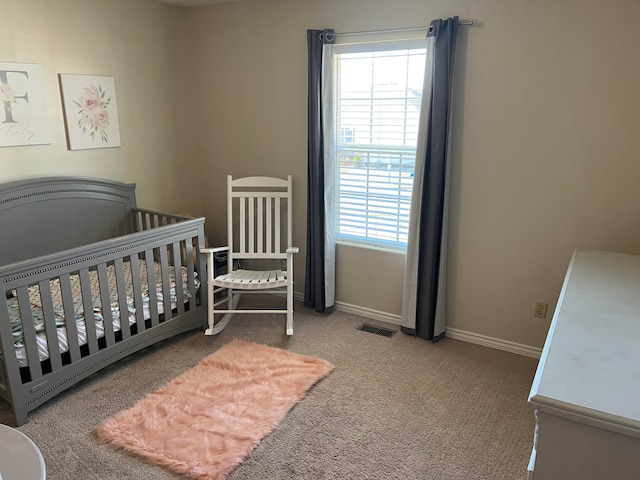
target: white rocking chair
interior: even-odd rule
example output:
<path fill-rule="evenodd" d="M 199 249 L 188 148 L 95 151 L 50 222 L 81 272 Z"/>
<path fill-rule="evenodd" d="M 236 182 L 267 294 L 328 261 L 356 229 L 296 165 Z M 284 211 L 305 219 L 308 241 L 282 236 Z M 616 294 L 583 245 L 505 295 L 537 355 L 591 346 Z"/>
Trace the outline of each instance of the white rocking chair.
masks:
<path fill-rule="evenodd" d="M 286 179 L 267 177 L 247 177 L 233 180 L 230 174 L 227 178 L 227 225 L 228 245 L 223 247 L 201 249 L 207 256 L 208 288 L 208 327 L 205 331 L 205 335 L 214 335 L 222 331 L 231 319 L 234 313 L 279 313 L 286 314 L 286 335 L 293 335 L 293 254 L 298 253 L 300 248 L 292 246 L 292 178 L 290 174 Z M 241 293 L 282 293 L 286 292 L 286 310 L 270 309 L 237 309 Z M 265 260 L 286 262 L 286 269 L 266 270 L 252 270 L 241 268 L 243 263 Z M 227 273 L 215 276 L 215 254 L 221 255 L 227 251 Z M 221 300 L 215 301 L 215 294 L 227 290 L 227 297 Z M 282 209 L 286 209 L 286 225 L 281 222 Z M 215 306 L 228 302 L 228 309 L 216 309 Z M 218 322 L 214 322 L 214 314 L 225 314 Z M 237 229 L 238 235 L 234 243 L 234 228 Z M 235 209 L 238 215 L 234 224 L 234 213 Z"/>

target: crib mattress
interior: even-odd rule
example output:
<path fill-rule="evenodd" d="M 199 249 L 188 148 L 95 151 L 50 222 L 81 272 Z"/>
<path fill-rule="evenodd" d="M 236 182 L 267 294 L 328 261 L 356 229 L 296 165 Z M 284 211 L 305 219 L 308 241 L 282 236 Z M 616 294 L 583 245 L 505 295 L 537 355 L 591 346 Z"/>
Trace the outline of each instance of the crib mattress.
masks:
<path fill-rule="evenodd" d="M 31 305 L 31 312 L 40 361 L 48 360 L 49 354 L 40 292 L 37 285 L 29 288 L 29 297 Z M 63 306 L 60 280 L 56 278 L 50 281 L 51 293 L 54 308 L 57 338 L 61 354 L 69 350 L 67 338 L 66 321 Z M 17 360 L 21 367 L 29 366 L 23 340 L 23 333 L 17 297 L 12 296 L 7 302 Z M 82 301 L 80 277 L 75 274 L 70 276 L 74 312 L 79 344 L 84 346 L 87 342 L 86 325 L 87 318 Z M 100 287 L 97 271 L 89 271 L 93 312 L 88 319 L 94 322 L 98 338 L 104 337 L 104 323 L 103 308 L 100 296 Z M 115 269 L 113 265 L 107 265 L 107 274 L 111 313 L 114 333 L 121 330 L 120 306 L 118 301 Z M 127 310 L 126 317 L 130 325 L 134 325 L 137 320 L 136 314 L 137 308 L 134 301 L 134 289 L 131 280 L 131 262 L 123 262 L 126 287 Z M 140 279 L 142 284 L 142 308 L 145 321 L 150 318 L 150 301 L 145 260 L 139 260 Z M 155 263 L 156 294 L 159 314 L 164 314 L 164 301 L 162 289 L 161 267 L 159 263 Z M 174 266 L 169 267 L 170 298 L 171 308 L 177 308 L 176 278 Z M 187 269 L 182 266 L 181 277 L 182 290 L 185 303 L 192 297 L 188 287 Z M 196 289 L 200 285 L 199 280 L 195 278 Z"/>

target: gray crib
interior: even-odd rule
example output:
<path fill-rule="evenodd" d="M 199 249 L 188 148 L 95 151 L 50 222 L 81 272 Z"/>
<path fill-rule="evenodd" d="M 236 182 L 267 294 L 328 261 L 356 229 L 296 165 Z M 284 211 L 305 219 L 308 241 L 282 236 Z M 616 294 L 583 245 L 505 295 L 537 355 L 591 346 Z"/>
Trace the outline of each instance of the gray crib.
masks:
<path fill-rule="evenodd" d="M 135 185 L 84 177 L 53 177 L 19 181 L 0 185 L 0 281 L 5 294 L 0 296 L 0 397 L 12 405 L 18 427 L 27 422 L 29 412 L 74 384 L 122 358 L 164 339 L 189 330 L 203 327 L 206 322 L 206 267 L 199 253 L 204 246 L 204 218 L 193 218 L 141 209 L 136 206 Z"/>

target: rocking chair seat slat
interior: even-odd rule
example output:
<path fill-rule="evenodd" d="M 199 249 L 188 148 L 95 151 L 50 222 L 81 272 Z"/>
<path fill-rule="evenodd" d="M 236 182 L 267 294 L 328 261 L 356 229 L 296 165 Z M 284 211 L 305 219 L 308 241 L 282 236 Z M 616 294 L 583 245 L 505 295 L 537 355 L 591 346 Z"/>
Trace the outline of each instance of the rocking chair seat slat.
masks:
<path fill-rule="evenodd" d="M 254 289 L 277 288 L 286 286 L 287 280 L 287 274 L 281 270 L 257 271 L 251 271 L 240 269 L 229 273 L 217 276 L 213 281 L 213 286 L 218 287 L 241 289 Z"/>

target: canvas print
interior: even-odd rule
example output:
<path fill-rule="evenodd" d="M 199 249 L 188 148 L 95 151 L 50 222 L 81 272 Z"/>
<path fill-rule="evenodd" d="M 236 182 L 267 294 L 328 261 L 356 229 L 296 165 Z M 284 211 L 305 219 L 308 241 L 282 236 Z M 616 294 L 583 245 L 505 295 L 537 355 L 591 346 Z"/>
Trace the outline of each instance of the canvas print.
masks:
<path fill-rule="evenodd" d="M 46 108 L 46 100 L 44 87 L 42 66 L 37 64 L 0 62 L 0 103 L 2 107 L 2 113 L 0 113 L 0 147 L 13 146 L 47 144 L 51 143 L 49 121 Z"/>
<path fill-rule="evenodd" d="M 115 82 L 113 77 L 105 76 L 66 74 L 59 74 L 62 95 L 69 150 L 116 147 L 121 146 L 115 90 Z"/>

